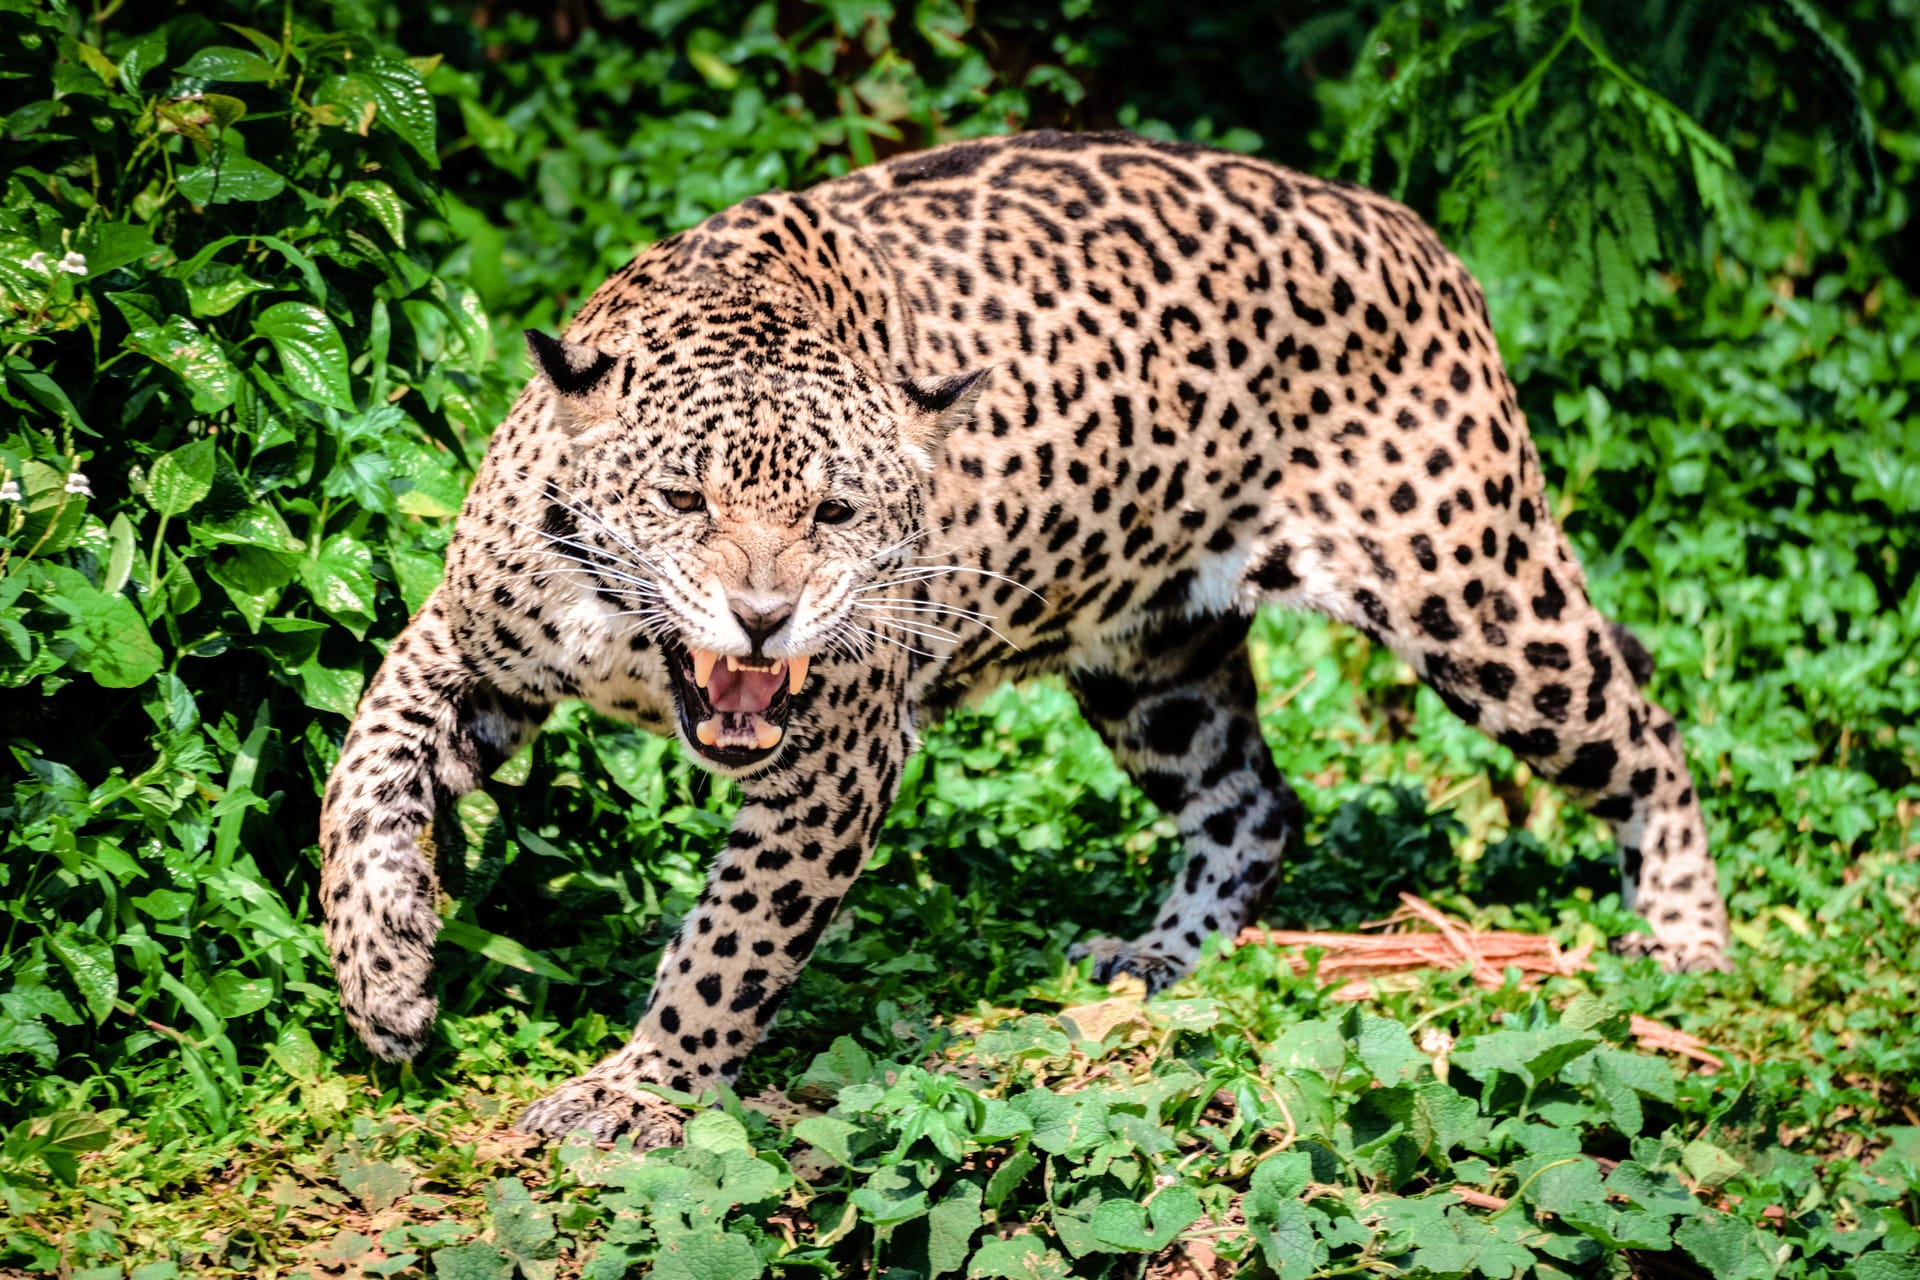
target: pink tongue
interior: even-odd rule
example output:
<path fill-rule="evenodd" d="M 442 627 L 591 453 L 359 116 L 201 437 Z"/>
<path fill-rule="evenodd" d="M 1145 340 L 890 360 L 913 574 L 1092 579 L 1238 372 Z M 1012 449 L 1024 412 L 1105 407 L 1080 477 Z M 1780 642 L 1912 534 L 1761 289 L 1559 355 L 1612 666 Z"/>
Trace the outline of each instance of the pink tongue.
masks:
<path fill-rule="evenodd" d="M 787 681 L 783 672 L 729 671 L 722 660 L 713 670 L 707 688 L 708 701 L 714 710 L 726 712 L 764 712 Z"/>

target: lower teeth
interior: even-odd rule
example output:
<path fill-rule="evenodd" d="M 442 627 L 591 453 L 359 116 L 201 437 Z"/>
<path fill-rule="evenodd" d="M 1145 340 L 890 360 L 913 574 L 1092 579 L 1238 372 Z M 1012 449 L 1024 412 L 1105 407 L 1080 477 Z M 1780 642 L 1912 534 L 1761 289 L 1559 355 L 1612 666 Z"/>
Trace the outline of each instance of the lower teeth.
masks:
<path fill-rule="evenodd" d="M 695 736 L 702 745 L 710 748 L 723 747 L 749 747 L 764 751 L 776 746 L 784 736 L 784 728 L 769 723 L 757 716 L 751 716 L 751 742 L 739 730 L 726 734 L 722 717 L 717 715 L 700 722 L 695 728 Z"/>

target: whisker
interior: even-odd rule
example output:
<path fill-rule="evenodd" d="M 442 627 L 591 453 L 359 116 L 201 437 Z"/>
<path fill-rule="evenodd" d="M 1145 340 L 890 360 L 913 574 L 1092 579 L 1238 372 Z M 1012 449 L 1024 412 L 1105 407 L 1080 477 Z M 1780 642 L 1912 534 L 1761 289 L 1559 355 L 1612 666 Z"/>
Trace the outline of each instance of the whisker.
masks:
<path fill-rule="evenodd" d="M 1017 651 L 1024 651 L 1024 647 L 994 626 L 994 617 L 964 607 L 917 601 L 905 602 L 883 597 L 878 601 L 859 601 L 856 606 L 865 609 L 880 608 L 892 613 L 903 614 L 930 614 L 937 617 L 959 618 L 981 627 L 1007 646 Z"/>
<path fill-rule="evenodd" d="M 543 550 L 535 553 L 553 556 L 577 567 L 557 568 L 548 572 L 585 575 L 608 579 L 627 584 L 646 594 L 659 595 L 661 590 L 657 583 L 649 579 L 641 578 L 610 565 L 591 562 L 564 553 L 547 550 Z"/>
<path fill-rule="evenodd" d="M 862 607 L 885 607 L 901 611 L 936 614 L 963 618 L 978 622 L 988 621 L 991 617 L 973 609 L 937 601 L 898 597 L 883 597 L 872 600 L 860 601 Z"/>
<path fill-rule="evenodd" d="M 931 531 L 924 527 L 909 534 L 905 537 L 871 554 L 863 563 L 872 563 L 895 551 L 900 549 L 921 538 L 929 535 Z"/>
<path fill-rule="evenodd" d="M 956 642 L 961 638 L 957 633 L 927 624 L 919 624 L 906 622 L 884 615 L 872 615 L 876 625 L 892 628 L 930 640 L 939 639 Z"/>
<path fill-rule="evenodd" d="M 1045 597 L 1025 584 L 1007 575 L 976 567 L 960 565 L 941 565 L 937 566 L 917 566 L 894 575 L 882 581 L 856 590 L 861 591 L 877 590 L 892 583 L 924 581 L 955 573 L 970 573 L 1007 583 L 1043 601 Z"/>
<path fill-rule="evenodd" d="M 900 640 L 885 636 L 871 629 L 863 627 L 856 627 L 857 630 L 873 638 L 876 643 L 889 645 L 931 660 L 935 660 L 935 655 L 928 653 Z"/>

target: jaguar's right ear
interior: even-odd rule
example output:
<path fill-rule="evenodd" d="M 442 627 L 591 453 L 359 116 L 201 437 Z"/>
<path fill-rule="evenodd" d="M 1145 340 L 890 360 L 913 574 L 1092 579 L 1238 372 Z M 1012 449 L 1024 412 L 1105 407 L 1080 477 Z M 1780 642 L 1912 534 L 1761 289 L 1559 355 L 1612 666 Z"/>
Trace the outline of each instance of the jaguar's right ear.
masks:
<path fill-rule="evenodd" d="M 557 394 L 556 423 L 569 435 L 576 435 L 587 428 L 618 415 L 614 373 L 624 363 L 620 357 L 529 329 L 523 333 L 537 369 Z"/>

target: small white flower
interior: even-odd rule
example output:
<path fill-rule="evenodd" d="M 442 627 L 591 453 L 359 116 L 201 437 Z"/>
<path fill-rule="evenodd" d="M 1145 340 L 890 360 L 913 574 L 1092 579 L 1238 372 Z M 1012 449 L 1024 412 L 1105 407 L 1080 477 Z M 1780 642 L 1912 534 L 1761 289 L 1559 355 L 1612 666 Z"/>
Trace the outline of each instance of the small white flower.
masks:
<path fill-rule="evenodd" d="M 1422 1052 L 1432 1056 L 1442 1056 L 1450 1053 L 1454 1046 L 1455 1042 L 1452 1036 L 1436 1027 L 1430 1027 L 1423 1034 L 1419 1046 Z"/>
<path fill-rule="evenodd" d="M 57 265 L 57 269 L 66 273 L 84 276 L 87 272 L 87 262 L 84 255 L 76 251 L 69 251 Z"/>
<path fill-rule="evenodd" d="M 22 494 L 17 482 L 9 478 L 4 483 L 0 483 L 0 502 L 22 502 Z"/>
<path fill-rule="evenodd" d="M 94 496 L 88 477 L 79 471 L 74 471 L 67 476 L 63 491 L 68 494 L 89 497 Z"/>
<path fill-rule="evenodd" d="M 1389 43 L 1383 41 L 1376 43 L 1375 50 L 1376 55 L 1383 58 L 1387 56 L 1391 53 L 1391 47 Z"/>
<path fill-rule="evenodd" d="M 51 274 L 53 267 L 44 251 L 36 251 L 26 259 L 22 265 L 29 271 L 45 274 Z"/>

